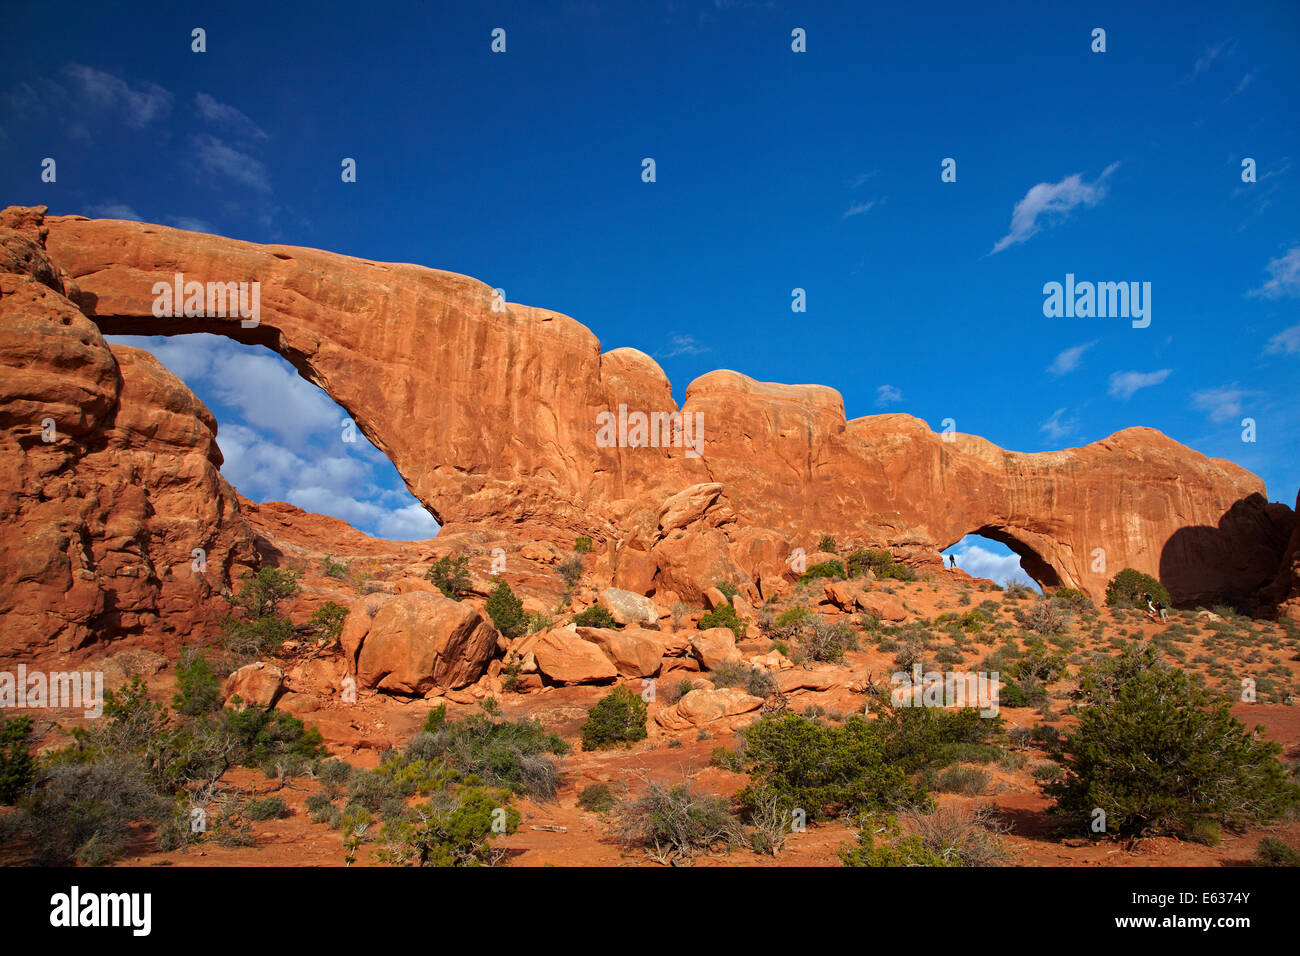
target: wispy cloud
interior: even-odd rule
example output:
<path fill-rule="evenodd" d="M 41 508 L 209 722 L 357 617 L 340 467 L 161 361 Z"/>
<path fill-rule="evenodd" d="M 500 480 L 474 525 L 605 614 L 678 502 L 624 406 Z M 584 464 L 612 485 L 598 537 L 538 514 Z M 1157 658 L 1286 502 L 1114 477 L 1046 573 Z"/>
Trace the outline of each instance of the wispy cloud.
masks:
<path fill-rule="evenodd" d="M 1300 246 L 1294 246 L 1278 258 L 1270 260 L 1266 267 L 1270 277 L 1260 288 L 1249 291 L 1247 296 L 1271 299 L 1300 295 Z"/>
<path fill-rule="evenodd" d="M 1171 368 L 1148 372 L 1140 372 L 1136 371 L 1116 372 L 1110 375 L 1109 392 L 1111 396 L 1127 400 L 1136 392 L 1141 389 L 1155 386 L 1164 382 L 1171 373 Z"/>
<path fill-rule="evenodd" d="M 1221 423 L 1238 417 L 1243 414 L 1244 401 L 1256 393 L 1241 388 L 1235 381 L 1232 385 L 1198 391 L 1192 395 L 1192 406 L 1207 414 L 1211 421 Z"/>
<path fill-rule="evenodd" d="M 1118 166 L 1118 161 L 1108 166 L 1093 183 L 1084 182 L 1081 174 L 1072 174 L 1057 183 L 1040 183 L 1032 187 L 1014 208 L 1010 230 L 1007 235 L 996 242 L 990 253 L 995 254 L 1012 245 L 1026 241 L 1044 228 L 1064 220 L 1076 207 L 1096 205 L 1106 194 L 1106 181 Z"/>
<path fill-rule="evenodd" d="M 1282 331 L 1270 338 L 1266 352 L 1272 354 L 1300 354 L 1300 323 Z"/>
<path fill-rule="evenodd" d="M 143 217 L 130 205 L 113 200 L 92 204 L 86 207 L 88 212 L 99 218 L 134 221 L 144 221 Z"/>
<path fill-rule="evenodd" d="M 205 220 L 186 216 L 168 216 L 165 221 L 172 226 L 189 231 L 205 233 L 215 233 L 214 227 Z"/>
<path fill-rule="evenodd" d="M 899 403 L 903 401 L 903 395 L 900 389 L 888 384 L 878 386 L 877 392 L 876 405 L 883 407 L 893 404 Z"/>
<path fill-rule="evenodd" d="M 1097 344 L 1096 339 L 1094 341 L 1075 346 L 1064 350 L 1057 355 L 1048 370 L 1051 374 L 1059 376 L 1073 371 L 1078 367 L 1085 352 Z"/>
<path fill-rule="evenodd" d="M 1064 418 L 1067 408 L 1061 408 L 1056 410 L 1050 418 L 1040 426 L 1040 431 L 1046 432 L 1053 441 L 1061 441 L 1076 432 L 1079 422 L 1077 418 Z"/>
<path fill-rule="evenodd" d="M 1244 75 L 1232 92 L 1225 98 L 1225 102 L 1242 93 L 1251 85 L 1255 77 L 1255 73 L 1251 72 Z"/>
<path fill-rule="evenodd" d="M 262 162 L 250 154 L 234 148 L 209 134 L 201 134 L 193 139 L 194 152 L 199 167 L 210 176 L 228 180 L 260 192 L 271 193 L 271 187 L 266 167 Z"/>
<path fill-rule="evenodd" d="M 119 114 L 130 128 L 140 129 L 170 114 L 173 96 L 169 91 L 151 82 L 145 82 L 133 86 L 113 75 L 81 64 L 72 64 L 63 69 L 75 91 L 90 104 L 102 112 Z"/>
<path fill-rule="evenodd" d="M 849 183 L 853 189 L 859 188 L 869 180 L 878 175 L 877 169 L 856 174 Z"/>
<path fill-rule="evenodd" d="M 1195 61 L 1192 72 L 1184 79 L 1184 83 L 1190 82 L 1205 73 L 1218 61 L 1232 56 L 1236 49 L 1238 43 L 1234 40 L 1225 40 L 1214 43 L 1203 52 Z"/>
<path fill-rule="evenodd" d="M 200 117 L 237 137 L 249 140 L 264 140 L 268 138 L 266 133 L 246 115 L 235 107 L 220 102 L 208 94 L 200 92 L 195 96 L 195 107 Z"/>
<path fill-rule="evenodd" d="M 871 200 L 871 201 L 859 203 L 852 203 L 849 207 L 843 214 L 842 218 L 846 219 L 850 217 L 862 214 L 871 210 L 874 206 L 878 204 L 878 200 Z"/>
<path fill-rule="evenodd" d="M 682 334 L 672 334 L 667 345 L 655 353 L 655 358 L 670 358 L 682 355 L 696 355 L 710 351 L 710 348 L 699 343 L 694 336 Z"/>

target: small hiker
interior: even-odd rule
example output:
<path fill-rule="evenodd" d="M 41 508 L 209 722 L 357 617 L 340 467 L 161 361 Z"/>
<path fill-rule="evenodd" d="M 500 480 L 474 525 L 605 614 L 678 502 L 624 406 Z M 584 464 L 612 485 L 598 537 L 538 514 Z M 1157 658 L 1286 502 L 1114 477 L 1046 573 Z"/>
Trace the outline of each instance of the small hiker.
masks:
<path fill-rule="evenodd" d="M 1157 610 L 1154 597 L 1149 593 L 1145 593 L 1143 596 L 1146 602 L 1148 613 L 1154 618 L 1157 614 Z"/>
<path fill-rule="evenodd" d="M 955 554 L 950 554 L 949 558 L 950 564 L 950 568 L 955 568 Z"/>
<path fill-rule="evenodd" d="M 1161 621 L 1165 623 L 1168 623 L 1167 609 L 1163 602 L 1157 601 L 1155 603 L 1155 607 L 1159 614 Z"/>

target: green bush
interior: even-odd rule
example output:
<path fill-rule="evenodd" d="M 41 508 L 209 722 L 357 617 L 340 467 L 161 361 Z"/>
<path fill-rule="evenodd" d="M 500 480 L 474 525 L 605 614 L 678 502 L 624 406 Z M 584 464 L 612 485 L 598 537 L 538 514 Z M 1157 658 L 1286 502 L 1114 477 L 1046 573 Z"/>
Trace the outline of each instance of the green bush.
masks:
<path fill-rule="evenodd" d="M 221 707 L 221 683 L 206 658 L 198 653 L 183 648 L 180 662 L 176 672 L 176 691 L 173 698 L 173 707 L 182 714 L 193 716 L 214 712 Z"/>
<path fill-rule="evenodd" d="M 0 715 L 0 804 L 12 805 L 31 786 L 36 772 L 36 763 L 30 753 L 33 727 L 31 717 L 19 716 L 5 719 Z"/>
<path fill-rule="evenodd" d="M 588 553 L 593 550 L 593 540 L 588 536 L 580 536 L 575 539 L 573 551 L 579 555 Z"/>
<path fill-rule="evenodd" d="M 438 588 L 444 596 L 454 600 L 459 600 L 469 592 L 470 578 L 468 567 L 468 557 L 460 554 L 454 555 L 449 554 L 437 560 L 426 570 L 426 578 Z"/>
<path fill-rule="evenodd" d="M 334 601 L 326 601 L 314 611 L 308 622 L 308 629 L 319 639 L 323 639 L 327 646 L 337 643 L 349 612 L 349 608 Z"/>
<path fill-rule="evenodd" d="M 718 627 L 724 627 L 732 630 L 737 640 L 743 640 L 745 633 L 745 625 L 739 618 L 733 606 L 729 604 L 722 604 L 713 610 L 701 616 L 697 626 L 700 631 Z"/>
<path fill-rule="evenodd" d="M 600 605 L 594 605 L 574 616 L 572 622 L 576 627 L 615 628 L 617 624 L 609 610 Z"/>
<path fill-rule="evenodd" d="M 237 660 L 244 661 L 256 658 L 276 650 L 294 634 L 293 622 L 279 613 L 280 605 L 300 592 L 300 572 L 295 569 L 264 566 L 255 572 L 249 571 L 241 578 L 242 587 L 236 596 L 227 598 L 235 611 L 221 621 L 221 643 Z"/>
<path fill-rule="evenodd" d="M 528 620 L 523 609 L 523 604 L 504 579 L 499 579 L 495 587 L 486 602 L 486 610 L 498 631 L 509 640 L 521 636 L 527 630 Z"/>
<path fill-rule="evenodd" d="M 896 817 L 890 814 L 881 817 L 869 816 L 859 833 L 857 845 L 845 845 L 838 850 L 838 855 L 846 867 L 951 867 L 962 865 L 959 860 L 949 861 L 923 846 L 920 835 L 912 834 L 904 836 Z M 880 844 L 876 842 L 876 830 L 881 830 L 885 838 Z"/>
<path fill-rule="evenodd" d="M 765 699 L 778 693 L 779 688 L 773 675 L 764 668 L 754 666 L 742 660 L 737 659 L 724 662 L 708 674 L 715 687 L 738 687 L 753 696 Z"/>
<path fill-rule="evenodd" d="M 583 750 L 588 751 L 609 748 L 647 738 L 646 724 L 648 705 L 640 696 L 625 686 L 620 686 L 604 697 L 591 708 L 581 731 Z"/>
<path fill-rule="evenodd" d="M 1086 826 L 1095 807 L 1106 811 L 1108 832 L 1191 834 L 1200 818 L 1230 824 L 1274 819 L 1300 801 L 1300 788 L 1290 782 L 1278 756 L 1282 747 L 1265 739 L 1259 729 L 1249 732 L 1231 713 L 1228 701 L 1212 699 L 1202 686 L 1183 671 L 1167 665 L 1154 648 L 1127 649 L 1120 657 L 1099 663 L 1086 672 L 1080 686 L 1089 703 L 1079 709 L 1077 727 L 1063 739 L 1059 754 L 1052 754 L 1065 771 L 1063 780 L 1046 788 L 1060 812 Z"/>
<path fill-rule="evenodd" d="M 613 809 L 618 803 L 608 785 L 600 782 L 586 786 L 580 793 L 577 800 L 577 805 L 588 812 L 597 813 L 603 813 Z"/>
<path fill-rule="evenodd" d="M 1300 866 L 1300 853 L 1278 838 L 1272 837 L 1266 837 L 1259 844 L 1254 862 L 1258 866 L 1274 866 L 1293 867 Z"/>
<path fill-rule="evenodd" d="M 342 580 L 346 579 L 348 569 L 345 563 L 335 561 L 331 556 L 326 556 L 322 563 L 322 572 L 325 576 Z"/>
<path fill-rule="evenodd" d="M 440 758 L 463 774 L 474 776 L 487 785 L 542 799 L 553 799 L 558 786 L 559 772 L 550 755 L 563 755 L 568 749 L 563 739 L 549 731 L 535 718 L 515 721 L 497 720 L 486 714 L 473 714 L 461 720 L 443 720 L 434 731 L 417 735 L 406 748 L 407 758 L 431 762 Z"/>
<path fill-rule="evenodd" d="M 287 818 L 292 812 L 283 799 L 277 796 L 271 796 L 261 799 L 250 800 L 243 808 L 243 813 L 249 820 L 262 821 Z"/>
<path fill-rule="evenodd" d="M 846 571 L 843 562 L 837 559 L 810 566 L 800 578 L 800 582 L 810 581 L 821 578 L 842 579 L 846 578 Z"/>
<path fill-rule="evenodd" d="M 905 771 L 886 757 L 886 744 L 873 723 L 856 714 L 838 726 L 828 726 L 788 712 L 761 718 L 744 731 L 742 758 L 745 771 L 750 774 L 750 783 L 739 795 L 744 806 L 753 807 L 772 794 L 786 805 L 804 809 L 811 821 L 842 812 L 887 809 L 927 799 L 925 789 L 910 781 Z"/>
<path fill-rule="evenodd" d="M 1106 591 L 1106 605 L 1113 607 L 1133 607 L 1146 608 L 1141 596 L 1145 593 L 1151 594 L 1156 600 L 1168 606 L 1172 605 L 1171 598 L 1167 590 L 1156 578 L 1131 568 L 1124 568 L 1108 584 Z"/>
<path fill-rule="evenodd" d="M 520 812 L 509 805 L 511 793 L 507 790 L 471 785 L 438 797 L 415 809 L 409 818 L 385 822 L 379 838 L 382 845 L 376 855 L 383 862 L 395 865 L 416 866 L 471 866 L 490 865 L 500 858 L 501 852 L 492 848 L 491 841 L 498 836 L 516 832 L 522 818 Z"/>
<path fill-rule="evenodd" d="M 260 766 L 272 760 L 293 756 L 309 761 L 327 756 L 320 733 L 315 727 L 307 728 L 299 718 L 278 710 L 265 711 L 258 708 L 250 707 L 242 710 L 227 708 L 220 712 L 224 727 L 238 744 L 241 761 L 245 766 Z"/>
<path fill-rule="evenodd" d="M 834 553 L 838 552 L 838 543 L 834 537 L 828 535 L 821 538 L 818 544 L 818 550 L 823 552 Z"/>
<path fill-rule="evenodd" d="M 558 564 L 557 569 L 569 589 L 575 587 L 581 579 L 585 569 L 580 553 L 576 554 Z"/>

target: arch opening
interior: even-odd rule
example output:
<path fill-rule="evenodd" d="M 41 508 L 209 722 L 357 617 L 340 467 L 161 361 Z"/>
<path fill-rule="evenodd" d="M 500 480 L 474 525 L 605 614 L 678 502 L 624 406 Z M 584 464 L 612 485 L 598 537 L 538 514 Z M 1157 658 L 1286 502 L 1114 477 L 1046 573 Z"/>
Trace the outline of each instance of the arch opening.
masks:
<path fill-rule="evenodd" d="M 1041 592 L 1046 588 L 1060 587 L 1062 583 L 1059 575 L 1034 549 L 1002 528 L 985 526 L 967 534 L 941 552 L 945 566 L 949 566 L 951 557 L 956 557 L 956 566 L 977 577 L 989 578 L 1000 584 L 1021 583 Z"/>
<path fill-rule="evenodd" d="M 426 540 L 441 530 L 435 516 L 411 493 L 392 461 L 367 439 L 348 413 L 267 342 L 238 342 L 222 329 L 220 334 L 186 333 L 172 336 L 104 334 L 109 344 L 132 346 L 149 352 L 203 401 L 218 422 L 217 444 L 225 459 L 219 471 L 245 497 L 256 502 L 285 501 L 307 511 L 337 518 L 370 536 L 393 541 Z"/>

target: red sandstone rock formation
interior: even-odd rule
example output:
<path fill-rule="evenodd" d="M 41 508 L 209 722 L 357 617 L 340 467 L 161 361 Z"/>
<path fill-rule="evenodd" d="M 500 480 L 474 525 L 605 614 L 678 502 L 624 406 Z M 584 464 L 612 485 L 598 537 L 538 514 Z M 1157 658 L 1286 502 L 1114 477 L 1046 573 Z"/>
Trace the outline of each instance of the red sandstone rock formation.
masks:
<path fill-rule="evenodd" d="M 158 625 L 179 635 L 207 615 L 211 592 L 256 556 L 237 498 L 221 477 L 211 415 L 178 381 L 138 351 L 107 349 L 99 333 L 212 332 L 273 348 L 344 407 L 446 528 L 438 540 L 462 532 L 566 543 L 578 532 L 596 537 L 615 587 L 699 603 L 705 589 L 729 579 L 749 601 L 787 586 L 792 549 L 811 551 L 819 535 L 890 550 L 914 563 L 938 565 L 938 551 L 974 531 L 1007 543 L 1043 584 L 1080 586 L 1098 600 L 1109 577 L 1126 565 L 1157 574 L 1183 604 L 1249 594 L 1272 579 L 1295 522 L 1289 508 L 1266 505 L 1261 481 L 1228 461 L 1207 458 L 1147 428 L 1128 429 L 1085 447 L 1041 454 L 1011 453 L 970 435 L 941 436 L 910 415 L 881 415 L 845 421 L 842 398 L 830 387 L 765 384 L 728 370 L 709 373 L 690 385 L 681 413 L 703 421 L 703 457 L 683 447 L 603 447 L 596 435 L 601 413 L 678 413 L 667 378 L 650 357 L 626 348 L 605 353 L 587 328 L 558 313 L 513 304 L 495 312 L 491 288 L 473 279 L 412 265 L 379 263 L 297 247 L 262 246 L 146 224 L 45 216 L 43 208 L 13 208 L 0 215 L 0 440 L 0 518 L 10 522 L 0 554 L 0 605 L 12 648 L 57 640 L 62 648 Z M 154 317 L 155 283 L 172 283 L 177 272 L 197 282 L 260 282 L 260 324 L 245 329 L 237 316 Z M 208 574 L 187 571 L 193 547 L 206 549 Z M 59 441 L 40 442 L 40 421 L 53 418 Z"/>

